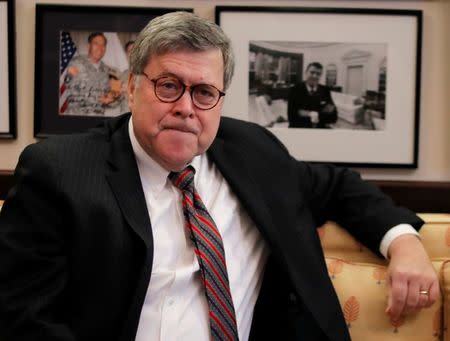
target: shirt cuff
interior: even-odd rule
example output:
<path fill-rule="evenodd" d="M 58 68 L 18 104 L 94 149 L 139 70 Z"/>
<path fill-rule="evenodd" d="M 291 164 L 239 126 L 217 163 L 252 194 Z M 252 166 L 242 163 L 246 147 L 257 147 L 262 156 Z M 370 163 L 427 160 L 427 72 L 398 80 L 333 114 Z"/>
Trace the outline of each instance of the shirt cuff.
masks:
<path fill-rule="evenodd" d="M 379 250 L 382 255 L 387 259 L 388 259 L 388 251 L 391 244 L 394 240 L 395 239 L 400 236 L 406 234 L 411 234 L 416 235 L 420 240 L 420 236 L 419 234 L 411 225 L 407 224 L 400 224 L 391 228 L 384 236 L 380 244 Z"/>

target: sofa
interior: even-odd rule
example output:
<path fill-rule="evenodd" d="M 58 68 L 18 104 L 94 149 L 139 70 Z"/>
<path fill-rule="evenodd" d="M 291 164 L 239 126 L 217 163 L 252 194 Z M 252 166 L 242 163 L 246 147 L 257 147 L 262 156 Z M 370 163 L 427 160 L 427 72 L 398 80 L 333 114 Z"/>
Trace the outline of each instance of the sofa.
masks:
<path fill-rule="evenodd" d="M 450 341 L 450 336 L 447 331 L 447 327 L 450 317 L 450 214 L 420 214 L 426 223 L 420 232 L 421 238 L 439 275 L 441 284 L 441 297 L 432 307 L 411 315 L 395 324 L 391 324 L 388 316 L 384 313 L 387 302 L 386 271 L 387 261 L 378 257 L 359 243 L 343 228 L 332 222 L 327 223 L 317 230 L 323 247 L 329 274 L 336 290 L 352 340 L 376 341 L 434 341 L 438 340 Z M 0 211 L 2 205 L 0 199 Z"/>
<path fill-rule="evenodd" d="M 333 222 L 328 222 L 317 230 L 323 247 L 329 275 L 336 290 L 352 340 L 415 341 L 441 340 L 450 341 L 450 336 L 447 330 L 450 317 L 450 214 L 419 214 L 426 223 L 420 231 L 422 241 L 440 278 L 441 290 L 440 299 L 431 307 L 410 315 L 393 325 L 385 312 L 387 301 L 386 275 L 387 261 L 377 256 L 359 243 L 345 230 Z"/>
<path fill-rule="evenodd" d="M 357 96 L 332 91 L 331 94 L 333 101 L 337 107 L 338 117 L 353 124 L 360 124 L 363 120 L 363 104 L 358 102 L 359 97 Z"/>

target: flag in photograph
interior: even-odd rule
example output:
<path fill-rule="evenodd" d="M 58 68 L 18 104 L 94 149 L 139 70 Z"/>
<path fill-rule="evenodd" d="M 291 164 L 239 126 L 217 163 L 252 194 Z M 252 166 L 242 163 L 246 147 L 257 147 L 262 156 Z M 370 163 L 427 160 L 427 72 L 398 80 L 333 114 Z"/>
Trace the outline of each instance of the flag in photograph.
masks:
<path fill-rule="evenodd" d="M 68 104 L 68 98 L 64 81 L 67 73 L 67 67 L 73 57 L 76 53 L 76 47 L 71 37 L 69 32 L 61 31 L 60 52 L 60 79 L 59 83 L 60 87 L 59 113 L 61 114 L 65 112 L 67 108 Z"/>

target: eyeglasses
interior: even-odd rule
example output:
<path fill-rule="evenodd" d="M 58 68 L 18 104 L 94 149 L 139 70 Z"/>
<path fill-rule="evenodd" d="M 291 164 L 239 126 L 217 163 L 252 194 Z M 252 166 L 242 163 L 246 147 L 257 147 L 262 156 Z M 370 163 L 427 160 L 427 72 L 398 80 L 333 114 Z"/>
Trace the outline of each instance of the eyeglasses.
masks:
<path fill-rule="evenodd" d="M 225 93 L 221 91 L 212 85 L 206 84 L 198 84 L 191 86 L 185 85 L 182 81 L 175 77 L 171 76 L 164 76 L 154 79 L 150 79 L 146 73 L 142 74 L 150 81 L 154 83 L 154 92 L 156 97 L 162 102 L 167 103 L 171 103 L 175 102 L 181 98 L 185 92 L 186 88 L 190 88 L 190 96 L 195 106 L 202 110 L 208 110 L 214 108 Z"/>

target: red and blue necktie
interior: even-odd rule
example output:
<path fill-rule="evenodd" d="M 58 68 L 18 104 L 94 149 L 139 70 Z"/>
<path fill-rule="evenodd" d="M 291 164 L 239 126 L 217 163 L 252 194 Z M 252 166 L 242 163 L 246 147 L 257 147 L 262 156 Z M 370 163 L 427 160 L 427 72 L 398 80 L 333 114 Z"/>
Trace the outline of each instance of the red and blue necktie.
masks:
<path fill-rule="evenodd" d="M 234 307 L 230 291 L 223 244 L 221 236 L 213 220 L 209 214 L 194 186 L 194 177 L 195 171 L 190 165 L 182 171 L 170 173 L 169 178 L 176 187 L 180 189 L 183 197 L 183 211 L 185 219 L 185 223 L 190 233 L 190 237 L 195 247 L 195 252 L 199 263 L 206 296 L 209 308 L 209 317 L 212 340 L 238 340 L 238 334 Z"/>

